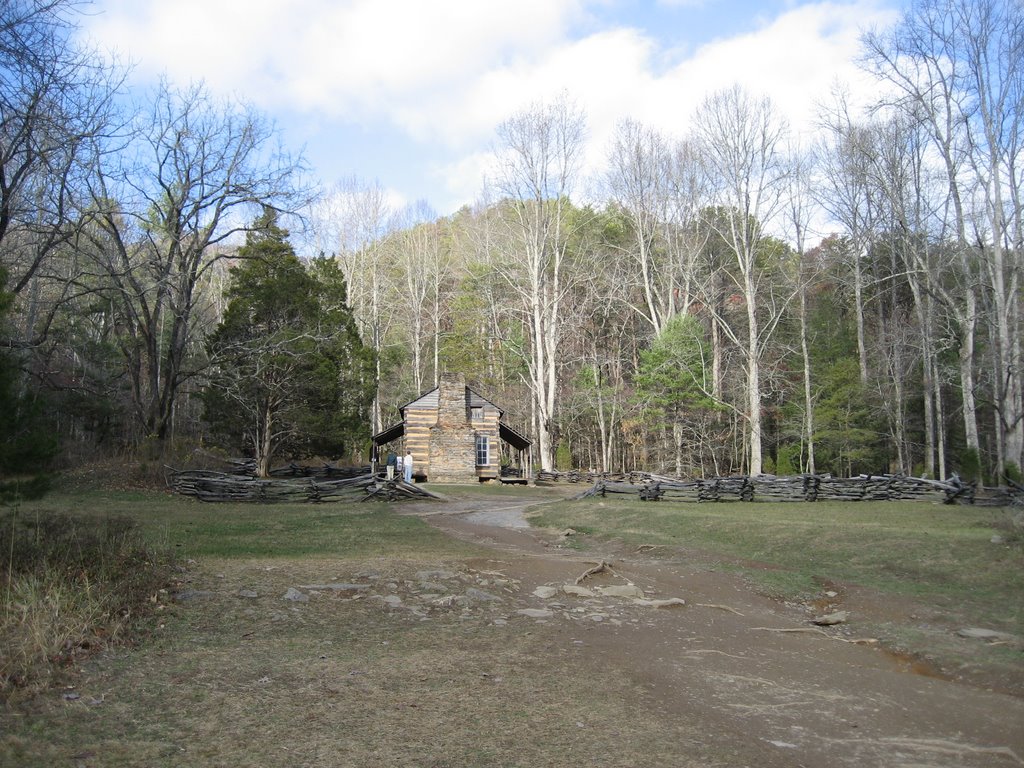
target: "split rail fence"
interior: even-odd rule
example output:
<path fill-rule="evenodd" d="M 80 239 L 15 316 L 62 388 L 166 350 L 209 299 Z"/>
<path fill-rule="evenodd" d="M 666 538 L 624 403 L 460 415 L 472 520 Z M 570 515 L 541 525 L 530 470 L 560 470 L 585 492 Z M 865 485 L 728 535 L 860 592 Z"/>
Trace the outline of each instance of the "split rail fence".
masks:
<path fill-rule="evenodd" d="M 1024 505 L 1024 487 L 1014 484 L 1007 487 L 981 488 L 953 477 L 945 482 L 900 475 L 864 475 L 848 478 L 813 475 L 779 477 L 773 476 L 737 476 L 687 480 L 639 472 L 615 474 L 605 474 L 574 471 L 566 473 L 540 472 L 536 479 L 543 481 L 587 482 L 592 486 L 575 498 L 618 494 L 638 496 L 641 500 L 654 501 L 660 500 L 692 502 L 739 501 L 774 501 L 789 502 L 914 500 L 996 507 Z"/>
<path fill-rule="evenodd" d="M 377 474 L 372 474 L 369 467 L 355 468 L 289 466 L 270 471 L 271 478 L 258 478 L 251 474 L 252 469 L 246 462 L 238 462 L 236 471 L 230 473 L 205 470 L 178 470 L 168 467 L 167 484 L 172 491 L 208 502 L 315 503 L 338 501 L 394 501 L 406 499 L 441 498 L 426 489 L 399 479 L 387 480 Z"/>

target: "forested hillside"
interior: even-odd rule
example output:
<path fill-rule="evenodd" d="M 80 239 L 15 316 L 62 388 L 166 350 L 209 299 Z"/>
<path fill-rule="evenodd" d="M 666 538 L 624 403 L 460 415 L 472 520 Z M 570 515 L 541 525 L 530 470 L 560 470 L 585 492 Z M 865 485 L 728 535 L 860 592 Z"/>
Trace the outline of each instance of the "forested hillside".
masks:
<path fill-rule="evenodd" d="M 877 81 L 878 101 L 866 110 L 851 106 L 841 88 L 822 94 L 819 126 L 787 126 L 773 102 L 741 86 L 709 94 L 691 121 L 669 136 L 635 121 L 623 121 L 598 164 L 586 156 L 587 118 L 569 95 L 513 113 L 495 132 L 492 170 L 476 205 L 439 217 L 425 204 L 394 211 L 380 184 L 350 180 L 315 196 L 300 160 L 278 149 L 272 128 L 250 107 L 215 99 L 200 85 L 180 90 L 171 83 L 126 105 L 117 74 L 67 42 L 73 3 L 9 2 L 0 13 L 0 266 L 5 272 L 0 380 L 0 476 L 11 445 L 60 437 L 59 463 L 92 452 L 165 454 L 173 447 L 215 443 L 233 455 L 256 452 L 254 430 L 208 411 L 224 388 L 225 309 L 230 328 L 248 328 L 258 297 L 242 295 L 245 285 L 323 285 L 339 328 L 354 320 L 363 348 L 333 336 L 334 362 L 317 366 L 347 381 L 328 406 L 344 414 L 345 439 L 294 439 L 314 421 L 307 413 L 289 421 L 282 457 L 333 451 L 332 460 L 365 461 L 371 433 L 397 420 L 396 408 L 434 386 L 440 371 L 463 372 L 473 387 L 506 409 L 506 420 L 533 438 L 536 467 L 650 471 L 684 475 L 900 472 L 996 481 L 1004 472 L 1018 479 L 1024 445 L 1024 389 L 1021 364 L 1021 277 L 1024 252 L 1024 12 L 1016 1 L 919 2 L 894 29 L 864 37 L 862 65 Z M 310 250 L 301 280 L 268 266 L 277 283 L 256 282 L 250 259 L 299 264 L 279 222 L 290 217 Z M 274 308 L 275 318 L 295 317 L 296 354 L 322 355 L 327 331 L 304 310 Z"/>

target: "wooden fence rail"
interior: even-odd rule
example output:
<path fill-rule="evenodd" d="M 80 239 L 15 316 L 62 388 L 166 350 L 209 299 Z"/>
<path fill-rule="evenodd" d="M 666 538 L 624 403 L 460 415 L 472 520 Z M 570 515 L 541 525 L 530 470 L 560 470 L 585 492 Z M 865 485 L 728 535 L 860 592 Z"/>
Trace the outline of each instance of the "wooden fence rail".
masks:
<path fill-rule="evenodd" d="M 372 500 L 391 501 L 414 498 L 441 498 L 435 494 L 419 486 L 397 479 L 389 481 L 366 470 L 364 474 L 334 479 L 319 469 L 306 476 L 284 472 L 270 478 L 257 478 L 246 474 L 217 472 L 205 470 L 176 470 L 168 467 L 167 485 L 173 491 L 208 502 L 230 502 L 287 503 Z"/>
<path fill-rule="evenodd" d="M 978 489 L 974 484 L 964 483 L 955 476 L 946 482 L 899 475 L 865 475 L 850 478 L 810 475 L 780 477 L 770 476 L 749 477 L 737 476 L 688 480 L 637 472 L 628 475 L 572 472 L 568 473 L 540 472 L 537 480 L 593 483 L 591 487 L 575 497 L 606 496 L 610 494 L 633 495 L 645 501 L 661 500 L 695 502 L 734 501 L 773 501 L 794 502 L 892 500 L 918 500 L 992 507 L 1024 505 L 1024 487 L 1015 484 L 1005 487 Z"/>

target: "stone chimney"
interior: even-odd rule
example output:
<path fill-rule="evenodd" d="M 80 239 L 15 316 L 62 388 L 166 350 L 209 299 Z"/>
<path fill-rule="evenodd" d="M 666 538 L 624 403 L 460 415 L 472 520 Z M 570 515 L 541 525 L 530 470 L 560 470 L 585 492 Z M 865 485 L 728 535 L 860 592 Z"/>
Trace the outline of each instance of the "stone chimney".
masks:
<path fill-rule="evenodd" d="M 438 409 L 437 422 L 430 430 L 429 455 L 429 477 L 432 482 L 471 482 L 477 480 L 475 460 L 475 430 L 469 419 L 466 382 L 463 375 L 445 375 L 441 376 L 438 392 Z"/>
<path fill-rule="evenodd" d="M 465 427 L 469 419 L 466 383 L 463 374 L 443 374 L 440 378 L 438 396 L 438 415 L 437 426 L 444 428 Z"/>

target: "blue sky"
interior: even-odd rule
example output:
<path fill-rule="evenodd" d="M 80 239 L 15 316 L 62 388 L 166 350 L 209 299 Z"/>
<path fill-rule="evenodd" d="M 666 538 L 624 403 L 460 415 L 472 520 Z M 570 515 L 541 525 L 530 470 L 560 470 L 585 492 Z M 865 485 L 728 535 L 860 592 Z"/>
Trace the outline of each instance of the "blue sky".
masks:
<path fill-rule="evenodd" d="M 289 149 L 303 151 L 315 175 L 328 187 L 352 176 L 384 186 L 394 208 L 424 200 L 443 215 L 475 200 L 481 192 L 496 126 L 512 113 L 566 91 L 588 115 L 587 170 L 598 169 L 617 121 L 629 116 L 671 135 L 684 135 L 689 117 L 706 94 L 739 82 L 753 92 L 769 94 L 797 132 L 811 133 L 817 106 L 839 82 L 857 99 L 868 100 L 871 86 L 854 65 L 859 35 L 867 26 L 883 27 L 896 21 L 898 0 L 865 0 L 740 2 L 705 0 L 288 0 L 93 0 L 82 30 L 95 45 L 133 63 L 131 85 L 144 88 L 163 73 L 180 86 L 201 78 L 214 93 L 238 96 L 253 103 L 275 120 Z"/>

